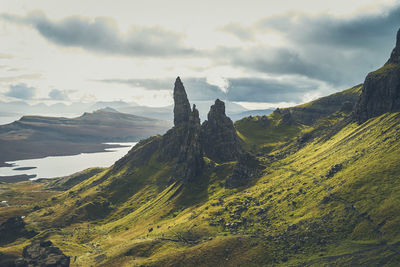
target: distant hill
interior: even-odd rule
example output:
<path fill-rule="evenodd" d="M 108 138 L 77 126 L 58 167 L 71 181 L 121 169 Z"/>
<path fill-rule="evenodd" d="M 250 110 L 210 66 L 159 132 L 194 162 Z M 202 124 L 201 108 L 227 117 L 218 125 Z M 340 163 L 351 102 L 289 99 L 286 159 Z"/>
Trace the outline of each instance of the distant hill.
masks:
<path fill-rule="evenodd" d="M 42 116 L 75 117 L 85 112 L 91 112 L 107 108 L 111 108 L 119 112 L 162 120 L 172 121 L 173 119 L 172 113 L 173 107 L 172 105 L 161 107 L 142 106 L 133 102 L 115 101 L 100 101 L 92 103 L 75 102 L 70 104 L 59 103 L 48 105 L 42 103 L 31 105 L 23 101 L 5 102 L 0 102 L 0 125 L 3 117 L 5 117 L 9 122 L 28 114 Z M 235 118 L 241 118 L 244 116 L 238 115 L 248 110 L 239 104 L 227 101 L 226 104 L 226 111 L 229 116 L 233 116 L 234 114 L 238 114 Z M 209 107 L 214 101 L 196 101 L 195 103 L 199 110 L 201 120 L 205 120 Z M 13 120 L 9 120 L 9 118 L 14 118 Z"/>
<path fill-rule="evenodd" d="M 245 117 L 254 116 L 262 116 L 267 115 L 273 112 L 276 109 L 260 109 L 258 110 L 249 110 L 238 113 L 228 114 L 230 118 L 234 121 L 241 119 Z"/>
<path fill-rule="evenodd" d="M 101 144 L 105 142 L 116 142 L 137 141 L 155 134 L 159 134 L 163 133 L 171 126 L 171 122 L 144 117 L 121 113 L 111 108 L 106 108 L 90 113 L 85 113 L 81 116 L 76 118 L 48 117 L 40 116 L 23 116 L 21 119 L 10 124 L 0 126 L 0 144 L 2 151 L 0 158 L 0 166 L 6 161 L 19 160 L 54 155 L 64 155 L 88 152 L 102 151 L 107 145 Z"/>

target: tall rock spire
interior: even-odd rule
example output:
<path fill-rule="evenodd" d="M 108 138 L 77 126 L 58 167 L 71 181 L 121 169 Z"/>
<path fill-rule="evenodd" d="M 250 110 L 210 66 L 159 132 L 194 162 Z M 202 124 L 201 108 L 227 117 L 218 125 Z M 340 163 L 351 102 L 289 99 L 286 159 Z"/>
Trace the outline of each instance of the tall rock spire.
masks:
<path fill-rule="evenodd" d="M 189 103 L 185 89 L 179 77 L 178 76 L 175 82 L 173 97 L 174 99 L 174 125 L 177 126 L 188 122 L 190 114 L 191 114 L 190 103 Z"/>
<path fill-rule="evenodd" d="M 199 113 L 194 104 L 192 111 L 186 94 L 185 89 L 179 77 L 175 80 L 174 95 L 174 100 L 175 104 L 174 109 L 174 127 L 167 132 L 162 138 L 159 159 L 169 161 L 177 159 L 173 174 L 174 178 L 180 181 L 187 182 L 195 181 L 201 173 L 204 165 L 202 148 L 200 140 L 201 125 L 200 123 Z"/>
<path fill-rule="evenodd" d="M 391 56 L 387 63 L 385 64 L 394 63 L 400 63 L 400 28 L 397 33 L 397 36 L 396 45 L 391 54 Z"/>

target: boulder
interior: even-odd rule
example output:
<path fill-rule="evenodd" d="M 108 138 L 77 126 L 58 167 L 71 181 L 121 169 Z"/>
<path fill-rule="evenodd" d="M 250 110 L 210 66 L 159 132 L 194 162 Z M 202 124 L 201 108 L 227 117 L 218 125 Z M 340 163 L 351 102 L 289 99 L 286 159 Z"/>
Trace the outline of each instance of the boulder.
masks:
<path fill-rule="evenodd" d="M 33 231 L 29 231 L 25 228 L 26 224 L 20 216 L 16 216 L 10 218 L 4 222 L 0 225 L 0 245 L 10 243 L 21 237 L 30 238 L 37 234 Z"/>
<path fill-rule="evenodd" d="M 53 245 L 51 241 L 36 240 L 29 245 L 24 248 L 22 254 L 23 258 L 17 259 L 15 263 L 17 267 L 29 267 L 33 266 L 48 267 L 64 267 L 70 265 L 70 257 L 65 255 L 59 248 Z"/>
<path fill-rule="evenodd" d="M 257 159 L 252 155 L 248 153 L 244 153 L 240 155 L 239 160 L 234 169 L 232 175 L 227 178 L 225 183 L 225 187 L 230 188 L 235 188 L 248 185 L 250 181 L 261 176 L 263 167 L 262 167 Z"/>

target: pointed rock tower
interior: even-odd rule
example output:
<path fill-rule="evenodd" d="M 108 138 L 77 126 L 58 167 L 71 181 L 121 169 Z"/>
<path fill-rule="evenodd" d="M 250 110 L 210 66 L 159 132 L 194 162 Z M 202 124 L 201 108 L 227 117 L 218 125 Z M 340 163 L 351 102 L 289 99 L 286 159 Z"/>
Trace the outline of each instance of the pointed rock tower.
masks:
<path fill-rule="evenodd" d="M 202 128 L 202 145 L 206 156 L 217 162 L 233 161 L 238 159 L 240 155 L 243 151 L 238 137 L 236 131 L 230 118 L 225 115 L 225 104 L 221 100 L 217 99 L 214 105 L 212 105 L 208 114 L 208 120 L 203 123 Z"/>
<path fill-rule="evenodd" d="M 363 85 L 361 96 L 355 108 L 354 115 L 355 120 L 359 123 L 362 123 L 373 117 L 375 117 L 387 112 L 400 111 L 400 29 L 398 30 L 396 46 L 393 50 L 390 58 L 384 66 L 376 71 L 372 72 L 368 74 Z"/>
<path fill-rule="evenodd" d="M 173 95 L 174 101 L 174 125 L 177 126 L 187 123 L 189 121 L 189 117 L 191 113 L 190 104 L 188 100 L 186 92 L 182 82 L 181 81 L 180 77 L 177 77 L 175 83 Z"/>
<path fill-rule="evenodd" d="M 167 132 L 162 138 L 160 158 L 162 160 L 173 160 L 177 159 L 177 163 L 175 167 L 174 178 L 185 181 L 192 181 L 201 174 L 204 165 L 202 148 L 200 140 L 200 134 L 201 130 L 199 113 L 194 104 L 192 111 L 190 108 L 190 104 L 187 97 L 185 89 L 179 77 L 175 80 L 174 93 L 174 127 Z"/>
<path fill-rule="evenodd" d="M 397 33 L 396 45 L 391 54 L 391 56 L 386 64 L 394 63 L 395 64 L 399 64 L 400 62 L 400 28 Z"/>

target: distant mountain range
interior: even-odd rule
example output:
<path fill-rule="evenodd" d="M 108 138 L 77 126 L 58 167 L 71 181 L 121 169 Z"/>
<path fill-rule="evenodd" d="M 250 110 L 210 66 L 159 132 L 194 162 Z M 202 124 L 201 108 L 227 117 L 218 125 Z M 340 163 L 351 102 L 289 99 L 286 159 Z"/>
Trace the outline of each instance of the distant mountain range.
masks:
<path fill-rule="evenodd" d="M 138 141 L 151 135 L 164 133 L 172 124 L 168 121 L 161 120 L 121 113 L 109 107 L 90 113 L 85 113 L 81 116 L 76 118 L 50 117 L 38 116 L 23 116 L 21 119 L 10 124 L 0 126 L 0 145 L 2 152 L 0 156 L 0 166 L 4 165 L 4 161 L 9 161 L 41 157 L 53 155 L 65 155 L 89 152 L 101 151 L 105 148 L 110 146 L 101 144 L 105 142 L 132 141 Z"/>
<path fill-rule="evenodd" d="M 23 101 L 16 101 L 12 102 L 0 102 L 0 117 L 6 117 L 10 118 L 7 123 L 26 115 L 55 116 L 74 117 L 85 112 L 92 112 L 100 109 L 111 108 L 123 113 L 163 120 L 172 121 L 173 117 L 172 114 L 173 106 L 157 107 L 142 106 L 133 102 L 115 101 L 102 101 L 91 103 L 75 102 L 71 104 L 58 103 L 49 105 L 42 103 L 31 105 Z M 238 104 L 227 101 L 226 104 L 226 109 L 227 115 L 231 116 L 233 120 L 236 120 L 251 115 L 266 115 L 272 112 L 274 110 L 249 110 Z M 199 110 L 201 119 L 205 121 L 209 106 L 214 102 L 210 101 L 199 101 L 194 102 Z M 0 120 L 0 124 L 6 124 L 3 122 Z"/>

